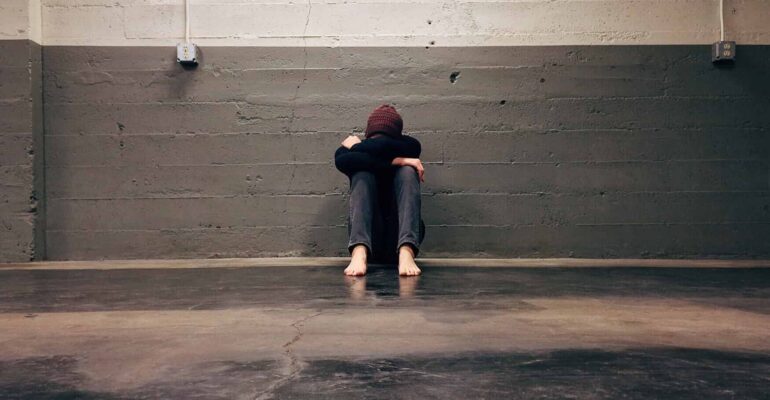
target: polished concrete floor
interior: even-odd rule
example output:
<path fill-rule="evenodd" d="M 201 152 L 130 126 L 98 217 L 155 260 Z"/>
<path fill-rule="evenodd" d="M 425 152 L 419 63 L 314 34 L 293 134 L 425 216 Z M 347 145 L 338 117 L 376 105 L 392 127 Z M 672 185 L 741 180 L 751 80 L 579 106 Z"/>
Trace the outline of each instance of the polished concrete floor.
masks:
<path fill-rule="evenodd" d="M 139 269 L 0 269 L 0 399 L 701 399 L 770 399 L 770 268 L 530 268 L 426 267 L 421 278 L 399 278 L 393 268 L 373 268 L 365 278 L 344 278 L 340 268 L 323 266 L 249 268 Z"/>

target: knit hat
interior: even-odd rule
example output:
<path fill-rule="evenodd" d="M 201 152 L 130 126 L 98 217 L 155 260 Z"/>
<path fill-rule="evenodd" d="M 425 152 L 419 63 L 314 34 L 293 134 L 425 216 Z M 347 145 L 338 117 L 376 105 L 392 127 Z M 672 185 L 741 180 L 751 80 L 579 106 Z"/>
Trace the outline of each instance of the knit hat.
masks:
<path fill-rule="evenodd" d="M 377 108 L 369 115 L 366 128 L 365 135 L 367 138 L 375 133 L 382 133 L 392 137 L 401 137 L 403 126 L 403 120 L 395 108 L 387 104 L 383 104 Z"/>

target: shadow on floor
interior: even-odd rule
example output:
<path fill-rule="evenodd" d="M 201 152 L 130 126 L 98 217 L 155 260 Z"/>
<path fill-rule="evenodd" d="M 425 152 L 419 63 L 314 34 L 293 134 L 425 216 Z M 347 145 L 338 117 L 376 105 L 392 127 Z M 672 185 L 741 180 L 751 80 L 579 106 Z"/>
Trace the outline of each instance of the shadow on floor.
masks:
<path fill-rule="evenodd" d="M 34 400 L 43 399 L 222 399 L 245 398 L 314 399 L 566 399 L 768 399 L 767 385 L 770 374 L 770 355 L 706 350 L 669 348 L 638 348 L 621 351 L 571 349 L 538 353 L 475 353 L 451 355 L 366 359 L 326 359 L 308 360 L 301 371 L 292 380 L 273 388 L 267 383 L 281 366 L 269 361 L 246 363 L 223 362 L 192 366 L 186 371 L 170 371 L 169 378 L 151 384 L 114 393 L 92 392 L 80 389 L 83 379 L 76 371 L 77 359 L 65 357 L 34 358 L 0 363 L 0 396 L 4 399 Z"/>

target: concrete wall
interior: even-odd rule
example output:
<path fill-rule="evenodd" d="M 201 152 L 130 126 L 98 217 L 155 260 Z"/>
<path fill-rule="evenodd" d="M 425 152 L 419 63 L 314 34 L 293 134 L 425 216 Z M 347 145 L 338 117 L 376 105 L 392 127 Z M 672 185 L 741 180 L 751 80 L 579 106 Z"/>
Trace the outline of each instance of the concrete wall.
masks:
<path fill-rule="evenodd" d="M 405 118 L 405 130 L 423 141 L 427 166 L 423 215 L 428 225 L 425 256 L 466 256 L 693 257 L 770 255 L 768 156 L 770 46 L 742 46 L 739 61 L 731 70 L 712 67 L 707 46 L 594 46 L 418 48 L 259 48 L 207 47 L 199 70 L 185 71 L 175 64 L 174 54 L 164 47 L 45 47 L 50 256 L 55 259 L 161 257 L 191 257 L 344 254 L 347 180 L 331 165 L 332 152 L 347 132 L 362 131 L 369 111 L 380 102 L 394 102 Z"/>
<path fill-rule="evenodd" d="M 423 141 L 427 173 L 423 205 L 427 228 L 424 256 L 770 257 L 770 147 L 769 130 L 770 46 L 770 1 L 726 0 L 727 38 L 739 41 L 738 62 L 733 68 L 716 68 L 710 64 L 708 44 L 719 38 L 718 0 L 472 1 L 333 1 L 191 0 L 192 39 L 202 46 L 202 64 L 194 71 L 177 66 L 173 47 L 184 35 L 183 5 L 179 0 L 42 0 L 42 34 L 44 46 L 45 156 L 47 180 L 47 236 L 39 239 L 51 259 L 211 257 L 344 254 L 347 179 L 334 170 L 330 157 L 347 132 L 362 130 L 371 108 L 384 102 L 394 103 L 405 117 L 405 131 Z"/>
<path fill-rule="evenodd" d="M 0 261 L 27 261 L 44 257 L 45 251 L 44 187 L 42 113 L 42 72 L 40 38 L 40 2 L 21 0 L 9 0 L 0 3 Z"/>

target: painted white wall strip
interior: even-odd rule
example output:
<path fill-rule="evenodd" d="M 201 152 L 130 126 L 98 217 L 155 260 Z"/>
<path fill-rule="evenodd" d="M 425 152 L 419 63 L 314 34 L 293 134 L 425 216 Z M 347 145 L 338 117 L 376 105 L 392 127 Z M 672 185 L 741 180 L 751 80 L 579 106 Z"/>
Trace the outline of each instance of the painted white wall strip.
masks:
<path fill-rule="evenodd" d="M 196 26 L 195 43 L 202 46 L 411 46 L 415 47 L 448 46 L 697 44 L 711 44 L 719 29 L 724 36 L 724 16 L 720 13 L 720 27 L 715 26 L 713 8 L 723 0 L 498 0 L 494 1 L 384 0 L 350 0 L 345 2 L 325 0 L 292 1 L 286 0 L 196 0 L 189 4 L 184 0 L 43 0 L 43 44 L 54 45 L 166 46 L 190 39 L 190 25 Z M 731 0 L 730 26 L 734 27 L 729 38 L 747 44 L 770 44 L 770 25 L 766 21 L 770 11 L 770 0 Z M 312 7 L 313 12 L 308 19 L 308 9 Z"/>

